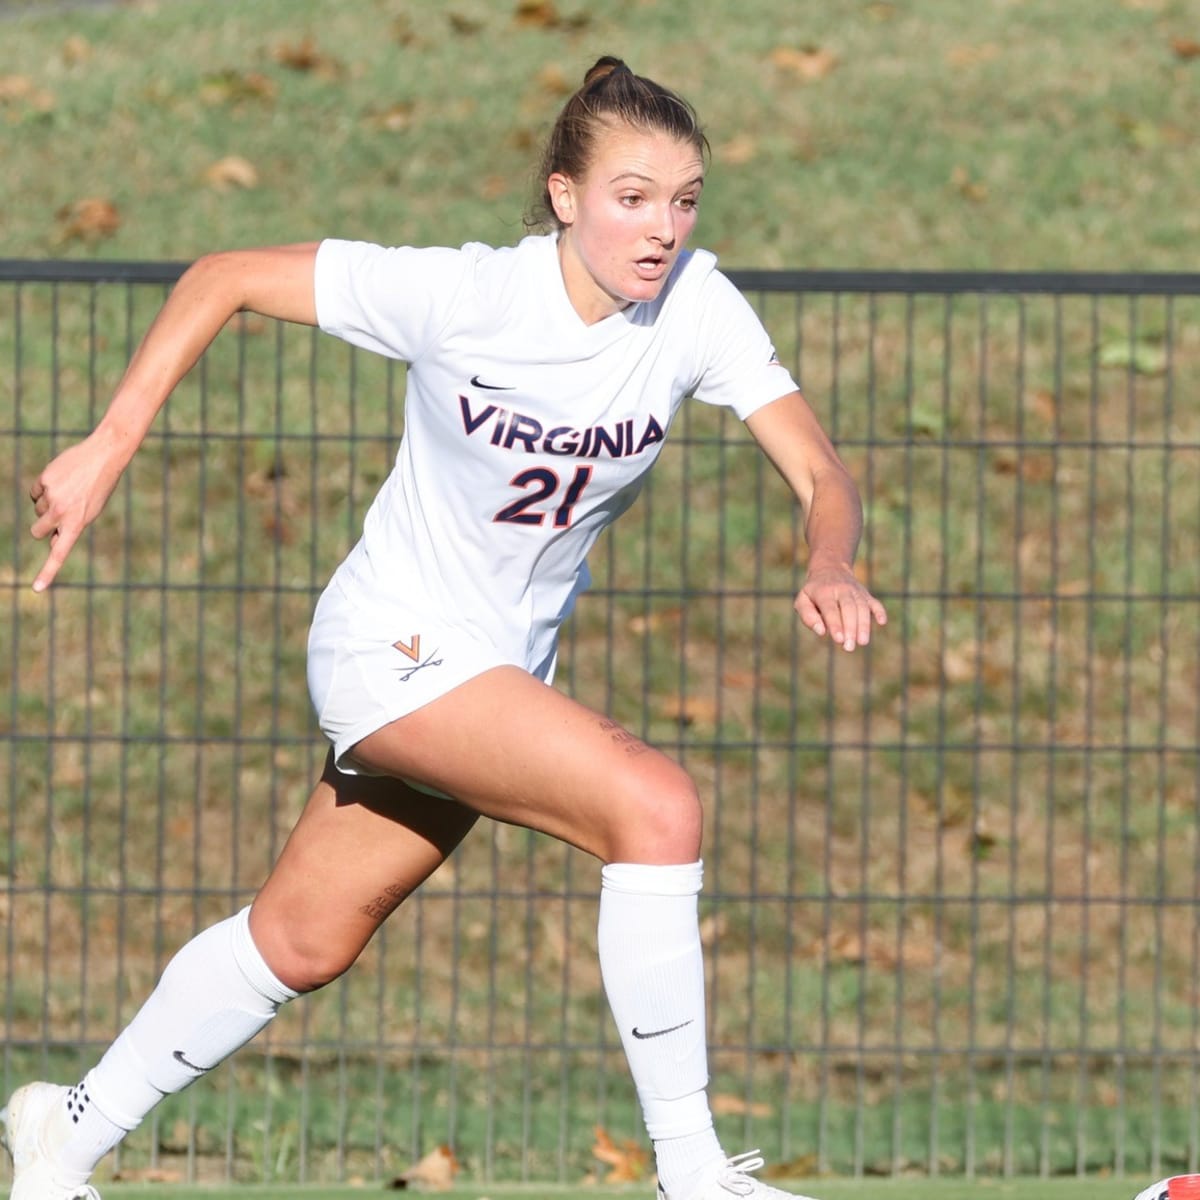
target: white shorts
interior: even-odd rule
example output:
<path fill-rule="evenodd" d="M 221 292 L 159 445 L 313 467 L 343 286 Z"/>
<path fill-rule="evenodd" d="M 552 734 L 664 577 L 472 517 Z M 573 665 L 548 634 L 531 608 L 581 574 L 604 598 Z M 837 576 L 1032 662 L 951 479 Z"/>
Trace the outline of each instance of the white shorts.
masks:
<path fill-rule="evenodd" d="M 308 638 L 307 676 L 310 695 L 322 732 L 332 742 L 336 767 L 347 774 L 366 773 L 346 756 L 356 742 L 389 723 L 412 712 L 491 668 L 513 664 L 529 670 L 527 663 L 515 663 L 487 640 L 447 623 L 437 623 L 398 604 L 390 607 L 385 618 L 377 617 L 354 603 L 334 580 L 318 600 Z M 548 684 L 553 678 L 555 659 L 553 654 L 543 666 L 530 672 Z"/>

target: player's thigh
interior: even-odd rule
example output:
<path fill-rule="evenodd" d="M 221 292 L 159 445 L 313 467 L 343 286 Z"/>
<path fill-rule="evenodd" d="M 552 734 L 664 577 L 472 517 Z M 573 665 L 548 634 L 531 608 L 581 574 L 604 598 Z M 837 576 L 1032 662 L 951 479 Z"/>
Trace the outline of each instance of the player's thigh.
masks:
<path fill-rule="evenodd" d="M 299 990 L 310 990 L 330 981 L 352 964 L 383 920 L 449 856 L 477 820 L 477 813 L 450 800 L 426 795 L 398 779 L 344 774 L 329 762 L 251 909 L 251 927 L 258 949 L 282 981 Z"/>
<path fill-rule="evenodd" d="M 694 861 L 700 852 L 701 808 L 692 780 L 678 764 L 618 724 L 513 666 L 491 669 L 361 740 L 352 749 L 353 758 L 376 770 L 415 780 L 452 796 L 483 815 L 548 833 L 609 861 L 673 862 Z"/>

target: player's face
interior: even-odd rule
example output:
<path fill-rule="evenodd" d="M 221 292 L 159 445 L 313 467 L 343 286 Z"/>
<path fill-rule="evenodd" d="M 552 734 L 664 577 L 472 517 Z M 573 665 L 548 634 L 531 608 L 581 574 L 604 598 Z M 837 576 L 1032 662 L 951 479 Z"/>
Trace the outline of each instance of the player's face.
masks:
<path fill-rule="evenodd" d="M 565 285 L 572 304 L 585 322 L 592 324 L 636 302 L 656 299 L 695 226 L 705 164 L 693 145 L 665 134 L 616 125 L 601 132 L 591 164 L 582 180 L 574 180 L 557 173 L 547 181 L 562 228 L 559 247 Z"/>

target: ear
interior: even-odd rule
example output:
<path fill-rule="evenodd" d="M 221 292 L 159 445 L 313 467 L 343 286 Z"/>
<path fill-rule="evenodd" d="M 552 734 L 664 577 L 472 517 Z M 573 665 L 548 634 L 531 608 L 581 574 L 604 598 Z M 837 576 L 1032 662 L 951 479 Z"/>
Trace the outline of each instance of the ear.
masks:
<path fill-rule="evenodd" d="M 575 220 L 575 186 L 568 176 L 560 172 L 554 172 L 547 178 L 546 187 L 556 217 L 563 226 L 570 226 Z"/>

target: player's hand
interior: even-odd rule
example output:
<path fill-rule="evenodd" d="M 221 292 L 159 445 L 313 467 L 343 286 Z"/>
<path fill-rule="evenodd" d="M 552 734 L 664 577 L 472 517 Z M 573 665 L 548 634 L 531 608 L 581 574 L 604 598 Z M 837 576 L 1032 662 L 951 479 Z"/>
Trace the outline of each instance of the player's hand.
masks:
<path fill-rule="evenodd" d="M 83 531 L 100 513 L 116 486 L 127 460 L 114 443 L 98 431 L 83 441 L 69 448 L 51 461 L 32 484 L 29 494 L 37 516 L 30 530 L 35 539 L 49 538 L 50 549 L 45 562 L 33 583 L 33 590 L 40 593 L 51 584 L 73 546 Z"/>
<path fill-rule="evenodd" d="M 833 642 L 848 651 L 869 643 L 873 622 L 881 626 L 887 623 L 887 615 L 884 606 L 857 578 L 849 567 L 820 567 L 810 571 L 796 599 L 794 607 L 805 625 L 821 638 L 828 635 Z"/>

